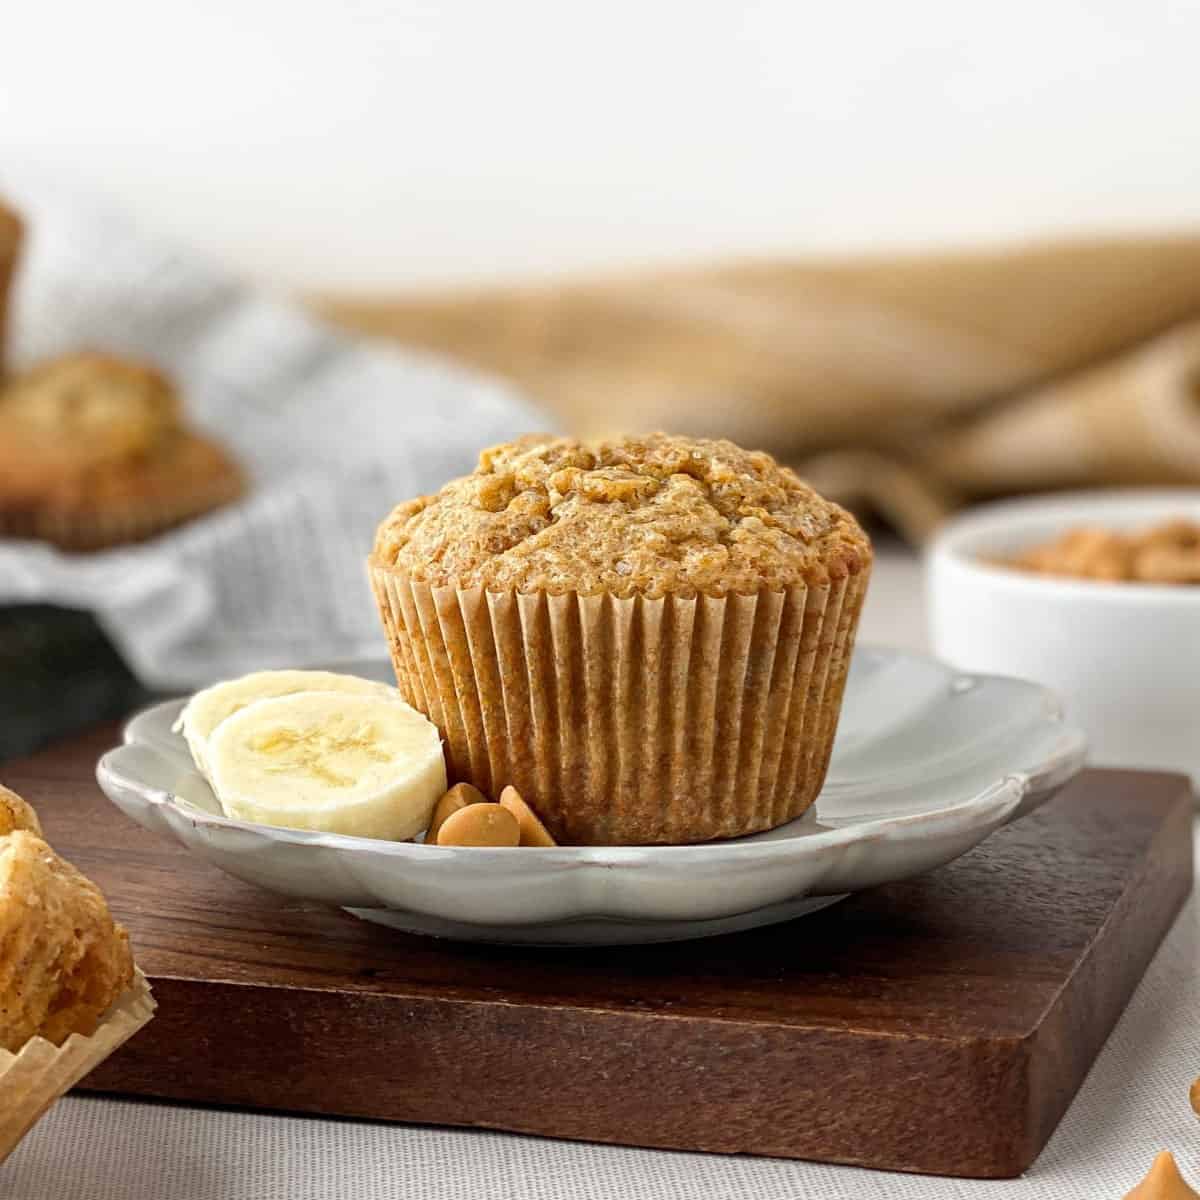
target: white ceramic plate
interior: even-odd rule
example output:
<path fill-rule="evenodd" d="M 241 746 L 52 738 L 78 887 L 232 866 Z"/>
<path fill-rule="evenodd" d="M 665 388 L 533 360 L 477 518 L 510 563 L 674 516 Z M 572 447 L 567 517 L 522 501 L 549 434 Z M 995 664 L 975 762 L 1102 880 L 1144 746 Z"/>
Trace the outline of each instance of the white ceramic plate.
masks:
<path fill-rule="evenodd" d="M 1064 722 L 1052 694 L 1032 684 L 1006 678 L 962 675 L 933 660 L 884 649 L 859 648 L 852 663 L 832 765 L 814 811 L 781 828 L 742 839 L 688 846 L 497 849 L 432 847 L 291 830 L 228 819 L 192 763 L 183 738 L 170 730 L 184 700 L 159 704 L 130 720 L 123 744 L 103 755 L 96 771 L 101 787 L 121 810 L 147 828 L 173 835 L 193 852 L 237 877 L 279 893 L 343 906 L 359 916 L 404 930 L 470 940 L 565 945 L 638 943 L 702 937 L 782 921 L 823 907 L 848 893 L 917 875 L 963 855 L 995 829 L 1040 805 L 1078 771 L 1084 760 L 1084 737 Z M 386 678 L 382 664 L 359 673 Z"/>

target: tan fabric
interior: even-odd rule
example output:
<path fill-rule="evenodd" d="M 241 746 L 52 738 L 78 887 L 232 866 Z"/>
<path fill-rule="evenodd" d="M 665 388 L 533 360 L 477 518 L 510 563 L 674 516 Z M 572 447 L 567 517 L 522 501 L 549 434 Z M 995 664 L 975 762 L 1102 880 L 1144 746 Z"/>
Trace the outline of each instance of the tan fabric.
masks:
<path fill-rule="evenodd" d="M 642 273 L 600 280 L 455 295 L 324 301 L 319 307 L 346 325 L 444 353 L 511 378 L 547 405 L 572 432 L 587 434 L 654 430 L 723 436 L 779 454 L 835 498 L 876 508 L 916 540 L 961 501 L 1017 490 L 1098 483 L 1200 482 L 1200 239 L 1199 235 L 1096 240 L 828 263 L 768 263 Z"/>

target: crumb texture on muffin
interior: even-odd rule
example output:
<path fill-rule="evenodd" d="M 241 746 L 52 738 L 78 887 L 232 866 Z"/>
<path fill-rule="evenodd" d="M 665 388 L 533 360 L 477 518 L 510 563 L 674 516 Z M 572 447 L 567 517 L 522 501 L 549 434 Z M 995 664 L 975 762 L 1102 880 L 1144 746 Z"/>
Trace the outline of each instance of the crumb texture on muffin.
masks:
<path fill-rule="evenodd" d="M 0 1047 L 14 1052 L 35 1035 L 59 1045 L 74 1032 L 90 1037 L 103 1014 L 132 981 L 134 968 L 125 930 L 115 924 L 99 889 L 59 856 L 34 832 L 18 829 L 0 838 Z"/>
<path fill-rule="evenodd" d="M 39 821 L 32 807 L 21 797 L 0 783 L 0 838 L 18 830 L 28 831 L 42 837 L 42 830 Z"/>
<path fill-rule="evenodd" d="M 729 441 L 653 435 L 590 443 L 535 434 L 483 451 L 476 472 L 449 482 L 439 493 L 402 503 L 380 524 L 375 543 L 374 561 L 430 585 L 482 586 L 490 591 L 634 595 L 748 594 L 855 574 L 870 562 L 869 541 L 851 514 L 819 495 L 768 454 L 743 450 Z"/>

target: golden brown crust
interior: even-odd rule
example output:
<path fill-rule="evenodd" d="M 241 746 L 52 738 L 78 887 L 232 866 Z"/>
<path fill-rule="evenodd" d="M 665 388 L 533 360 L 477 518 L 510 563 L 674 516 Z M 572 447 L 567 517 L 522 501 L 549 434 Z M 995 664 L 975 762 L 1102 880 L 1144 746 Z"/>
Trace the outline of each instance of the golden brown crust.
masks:
<path fill-rule="evenodd" d="M 217 443 L 182 429 L 179 397 L 167 377 L 151 366 L 94 352 L 82 352 L 57 359 L 13 381 L 0 395 L 0 536 L 40 538 L 72 550 L 94 549 L 149 537 L 236 498 L 244 489 L 244 477 L 235 462 Z"/>
<path fill-rule="evenodd" d="M 495 591 L 665 596 L 748 594 L 853 575 L 870 562 L 870 543 L 852 515 L 819 495 L 766 453 L 745 451 L 728 441 L 653 435 L 591 443 L 534 434 L 482 452 L 475 473 L 449 482 L 439 493 L 400 504 L 379 526 L 372 561 L 428 585 L 480 586 Z"/>
<path fill-rule="evenodd" d="M 40 837 L 42 833 L 40 823 L 34 810 L 24 799 L 4 786 L 0 784 L 0 837 L 19 830 L 31 832 Z"/>
<path fill-rule="evenodd" d="M 0 1047 L 14 1052 L 36 1035 L 59 1045 L 73 1033 L 92 1034 L 101 1016 L 133 981 L 133 964 L 125 931 L 115 923 L 99 890 L 32 832 L 16 831 L 0 838 Z"/>

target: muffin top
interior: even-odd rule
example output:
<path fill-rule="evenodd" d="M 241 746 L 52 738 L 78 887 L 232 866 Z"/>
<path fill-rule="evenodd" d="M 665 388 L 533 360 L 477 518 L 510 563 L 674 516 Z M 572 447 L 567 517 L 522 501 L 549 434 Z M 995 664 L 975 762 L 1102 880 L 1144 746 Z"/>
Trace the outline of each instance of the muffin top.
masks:
<path fill-rule="evenodd" d="M 482 452 L 476 472 L 449 482 L 439 493 L 402 503 L 383 521 L 376 535 L 374 559 L 429 585 L 482 586 L 491 591 L 608 593 L 645 596 L 752 593 L 854 574 L 870 561 L 870 542 L 851 514 L 819 495 L 768 454 L 743 450 L 729 441 L 654 434 L 590 443 L 547 435 L 529 435 Z"/>
<path fill-rule="evenodd" d="M 220 444 L 189 430 L 183 420 L 181 397 L 170 379 L 150 364 L 93 351 L 81 351 L 52 359 L 0 385 L 0 536 L 42 538 L 72 551 L 96 548 L 156 532 L 236 498 L 244 488 L 243 472 Z"/>
<path fill-rule="evenodd" d="M 152 366 L 93 351 L 79 351 L 50 360 L 12 381 L 0 394 L 0 426 L 9 442 L 39 456 L 68 453 L 79 463 L 111 460 L 146 453 L 179 428 L 182 407 L 170 380 Z"/>

